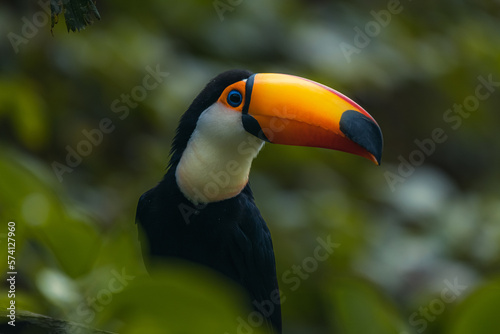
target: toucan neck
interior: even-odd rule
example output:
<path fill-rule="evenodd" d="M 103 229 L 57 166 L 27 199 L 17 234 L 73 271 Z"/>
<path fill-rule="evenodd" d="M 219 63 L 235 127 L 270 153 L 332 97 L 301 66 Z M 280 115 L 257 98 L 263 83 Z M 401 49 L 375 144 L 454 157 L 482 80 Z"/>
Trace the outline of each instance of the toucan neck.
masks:
<path fill-rule="evenodd" d="M 202 131 L 197 130 L 192 135 L 184 152 L 176 168 L 176 181 L 182 193 L 194 204 L 215 202 L 231 198 L 239 194 L 247 184 L 251 163 L 263 145 L 263 141 L 245 132 L 234 134 L 229 141 L 226 137 L 208 136 Z"/>

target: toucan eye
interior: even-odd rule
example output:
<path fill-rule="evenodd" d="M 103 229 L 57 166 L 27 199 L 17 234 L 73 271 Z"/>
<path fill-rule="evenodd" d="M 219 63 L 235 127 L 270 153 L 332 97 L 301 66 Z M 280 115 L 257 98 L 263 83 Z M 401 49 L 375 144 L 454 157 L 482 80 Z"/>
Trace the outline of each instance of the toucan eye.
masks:
<path fill-rule="evenodd" d="M 242 102 L 242 95 L 239 91 L 235 90 L 231 90 L 233 91 L 230 91 L 227 97 L 227 101 L 230 106 L 234 107 L 238 107 Z"/>

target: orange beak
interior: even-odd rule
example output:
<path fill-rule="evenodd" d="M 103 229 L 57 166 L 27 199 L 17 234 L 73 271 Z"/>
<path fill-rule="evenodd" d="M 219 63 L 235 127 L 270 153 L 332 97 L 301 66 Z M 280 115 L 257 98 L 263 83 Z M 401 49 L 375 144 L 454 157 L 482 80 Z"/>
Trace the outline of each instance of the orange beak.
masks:
<path fill-rule="evenodd" d="M 376 121 L 360 106 L 344 95 L 328 87 L 310 80 L 294 76 L 282 74 L 258 73 L 248 78 L 245 85 L 245 102 L 242 109 L 243 119 L 243 125 L 246 131 L 268 142 L 280 144 L 327 148 L 351 153 L 367 158 L 379 166 L 381 158 L 383 142 L 382 133 Z"/>

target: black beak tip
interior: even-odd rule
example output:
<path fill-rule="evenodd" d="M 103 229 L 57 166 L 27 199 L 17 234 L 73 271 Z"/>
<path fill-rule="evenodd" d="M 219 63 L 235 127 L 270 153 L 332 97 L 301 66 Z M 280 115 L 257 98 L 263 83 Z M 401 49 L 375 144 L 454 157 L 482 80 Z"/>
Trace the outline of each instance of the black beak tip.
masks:
<path fill-rule="evenodd" d="M 342 114 L 339 125 L 340 125 L 340 129 L 346 136 L 348 138 L 362 147 L 374 156 L 378 164 L 380 166 L 383 147 L 383 136 L 380 128 L 373 120 L 359 112 L 354 110 L 347 110 Z"/>

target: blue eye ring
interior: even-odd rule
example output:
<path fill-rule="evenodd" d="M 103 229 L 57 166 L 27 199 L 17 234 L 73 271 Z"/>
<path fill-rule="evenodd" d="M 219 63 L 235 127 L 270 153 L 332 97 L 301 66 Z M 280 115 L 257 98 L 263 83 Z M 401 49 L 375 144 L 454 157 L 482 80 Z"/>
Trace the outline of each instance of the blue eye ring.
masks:
<path fill-rule="evenodd" d="M 232 107 L 238 107 L 243 101 L 243 97 L 241 93 L 237 90 L 233 90 L 229 92 L 227 96 L 227 103 Z"/>

